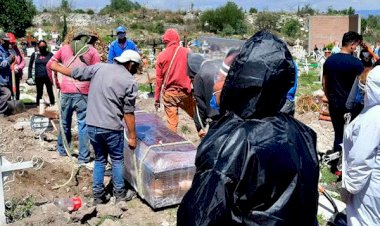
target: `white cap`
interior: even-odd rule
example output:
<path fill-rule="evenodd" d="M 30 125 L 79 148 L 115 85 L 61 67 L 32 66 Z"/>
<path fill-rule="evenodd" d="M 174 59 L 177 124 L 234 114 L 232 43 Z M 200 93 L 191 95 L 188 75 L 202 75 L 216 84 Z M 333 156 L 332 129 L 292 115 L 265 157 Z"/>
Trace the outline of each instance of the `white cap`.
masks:
<path fill-rule="evenodd" d="M 115 57 L 114 60 L 120 63 L 125 63 L 131 61 L 135 62 L 139 64 L 141 64 L 141 58 L 139 54 L 135 51 L 131 50 L 125 50 L 119 57 Z"/>

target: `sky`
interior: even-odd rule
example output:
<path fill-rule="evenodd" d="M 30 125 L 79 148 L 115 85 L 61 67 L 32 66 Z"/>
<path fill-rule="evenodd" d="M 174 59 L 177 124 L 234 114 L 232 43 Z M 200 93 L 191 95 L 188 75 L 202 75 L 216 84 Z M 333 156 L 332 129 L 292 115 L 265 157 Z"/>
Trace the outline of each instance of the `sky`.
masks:
<path fill-rule="evenodd" d="M 351 6 L 356 10 L 373 10 L 380 9 L 379 0 L 234 0 L 235 3 L 247 10 L 252 7 L 262 10 L 279 11 L 279 10 L 290 11 L 296 11 L 298 6 L 302 6 L 309 3 L 312 7 L 321 11 L 325 11 L 330 5 L 335 9 L 344 9 Z M 149 8 L 168 9 L 172 10 L 183 9 L 189 9 L 192 2 L 194 4 L 194 8 L 199 9 L 206 9 L 215 8 L 223 5 L 229 0 L 133 0 Z M 110 3 L 110 0 L 70 0 L 74 8 L 90 8 L 96 10 L 98 10 Z M 60 0 L 33 0 L 33 1 L 39 9 L 53 7 L 59 5 Z"/>

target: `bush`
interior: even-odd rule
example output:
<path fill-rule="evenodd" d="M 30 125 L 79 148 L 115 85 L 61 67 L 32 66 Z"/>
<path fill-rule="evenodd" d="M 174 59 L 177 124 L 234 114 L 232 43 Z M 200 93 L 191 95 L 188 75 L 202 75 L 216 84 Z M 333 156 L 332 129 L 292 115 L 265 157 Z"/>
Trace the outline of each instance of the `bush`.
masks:
<path fill-rule="evenodd" d="M 261 12 L 257 14 L 256 22 L 256 26 L 257 26 L 259 30 L 263 30 L 278 31 L 277 26 L 277 20 L 278 22 L 280 18 L 278 14 L 269 12 Z"/>
<path fill-rule="evenodd" d="M 85 12 L 89 15 L 94 15 L 95 14 L 94 10 L 90 9 L 89 9 Z"/>
<path fill-rule="evenodd" d="M 227 31 L 231 31 L 231 26 L 234 30 L 234 34 L 240 34 L 245 33 L 246 29 L 239 28 L 244 22 L 245 17 L 244 14 L 243 9 L 238 7 L 234 2 L 229 1 L 225 6 L 218 8 L 214 10 L 208 10 L 204 12 L 200 18 L 200 24 L 203 30 L 212 32 L 216 33 L 222 31 L 222 33 L 226 26 Z"/>
<path fill-rule="evenodd" d="M 289 19 L 291 20 L 286 21 L 284 25 L 281 30 L 282 33 L 289 37 L 295 38 L 296 37 L 297 37 L 300 32 L 301 25 L 298 20 L 294 19 Z"/>
<path fill-rule="evenodd" d="M 130 12 L 131 10 L 140 9 L 141 7 L 141 5 L 139 3 L 130 1 L 131 0 L 111 0 L 111 3 L 102 9 L 101 9 L 99 13 L 102 14 L 114 14 Z"/>

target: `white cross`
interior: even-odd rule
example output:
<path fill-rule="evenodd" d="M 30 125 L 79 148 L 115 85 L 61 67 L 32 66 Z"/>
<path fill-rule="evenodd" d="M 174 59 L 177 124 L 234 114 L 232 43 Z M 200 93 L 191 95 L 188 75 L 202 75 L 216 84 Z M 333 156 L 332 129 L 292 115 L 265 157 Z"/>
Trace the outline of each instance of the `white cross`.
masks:
<path fill-rule="evenodd" d="M 6 223 L 5 208 L 4 187 L 4 183 L 9 175 L 13 173 L 13 171 L 27 169 L 27 168 L 31 168 L 33 167 L 33 163 L 32 161 L 22 162 L 12 163 L 7 160 L 4 156 L 0 156 L 0 172 L 1 176 L 0 183 L 0 225 L 5 225 Z"/>
<path fill-rule="evenodd" d="M 34 33 L 34 35 L 38 37 L 38 41 L 43 40 L 43 36 L 46 36 L 47 34 L 48 33 L 44 32 L 40 27 L 37 32 Z"/>

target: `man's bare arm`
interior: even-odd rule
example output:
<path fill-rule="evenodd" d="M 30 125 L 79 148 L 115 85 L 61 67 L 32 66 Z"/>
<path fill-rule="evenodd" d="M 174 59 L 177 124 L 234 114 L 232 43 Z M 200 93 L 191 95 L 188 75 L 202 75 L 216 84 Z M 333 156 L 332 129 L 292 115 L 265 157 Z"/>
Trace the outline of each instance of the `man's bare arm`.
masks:
<path fill-rule="evenodd" d="M 72 70 L 68 68 L 58 64 L 58 63 L 54 61 L 53 63 L 52 61 L 51 67 L 50 65 L 51 70 L 56 71 L 67 76 L 71 77 Z"/>
<path fill-rule="evenodd" d="M 135 120 L 135 116 L 133 112 L 132 113 L 128 113 L 124 114 L 124 120 L 128 130 L 128 142 L 129 146 L 131 149 L 135 149 L 137 144 L 136 141 L 136 137 Z"/>

